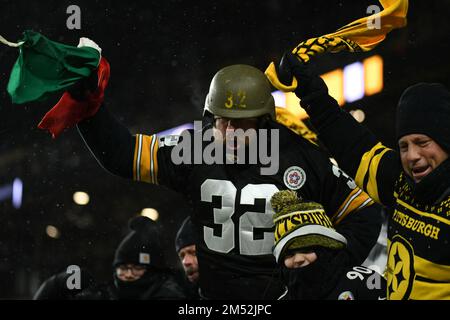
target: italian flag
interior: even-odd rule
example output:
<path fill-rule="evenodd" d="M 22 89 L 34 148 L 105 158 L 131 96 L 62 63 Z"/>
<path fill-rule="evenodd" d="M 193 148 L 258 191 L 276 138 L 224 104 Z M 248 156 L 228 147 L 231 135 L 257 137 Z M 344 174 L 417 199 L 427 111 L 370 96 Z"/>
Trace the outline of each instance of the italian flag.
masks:
<path fill-rule="evenodd" d="M 105 89 L 108 83 L 110 71 L 108 61 L 101 56 L 101 48 L 91 40 L 86 38 L 81 38 L 77 47 L 63 44 L 50 40 L 39 33 L 32 31 L 26 31 L 22 40 L 17 43 L 10 42 L 0 36 L 0 42 L 12 47 L 19 49 L 19 56 L 12 69 L 7 90 L 14 104 L 23 104 L 28 102 L 44 100 L 56 93 L 64 92 L 60 100 L 44 117 L 37 127 L 48 130 L 55 139 L 64 129 L 69 128 L 86 118 L 93 116 L 98 110 L 103 101 Z M 89 92 L 83 101 L 75 100 L 66 90 L 78 82 L 89 77 L 93 72 L 97 72 L 98 78 L 98 86 L 94 92 Z"/>

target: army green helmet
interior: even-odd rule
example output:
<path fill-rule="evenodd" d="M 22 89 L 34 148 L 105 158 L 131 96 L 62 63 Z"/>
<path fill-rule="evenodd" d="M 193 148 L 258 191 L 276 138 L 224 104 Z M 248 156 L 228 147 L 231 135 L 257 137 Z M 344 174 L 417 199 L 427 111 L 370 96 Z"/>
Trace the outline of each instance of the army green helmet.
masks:
<path fill-rule="evenodd" d="M 204 109 L 204 115 L 208 112 L 216 116 L 231 118 L 250 118 L 259 117 L 268 114 L 275 120 L 275 104 L 273 96 L 271 94 L 271 87 L 269 82 L 265 75 L 258 69 L 248 65 L 233 65 L 224 68 L 218 71 L 213 78 L 211 82 L 209 92 L 206 98 Z"/>

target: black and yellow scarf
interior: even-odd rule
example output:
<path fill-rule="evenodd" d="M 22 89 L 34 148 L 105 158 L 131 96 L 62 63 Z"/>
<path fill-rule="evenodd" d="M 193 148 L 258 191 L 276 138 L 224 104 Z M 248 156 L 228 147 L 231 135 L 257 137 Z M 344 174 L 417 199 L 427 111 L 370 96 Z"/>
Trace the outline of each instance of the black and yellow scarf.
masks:
<path fill-rule="evenodd" d="M 353 22 L 342 27 L 335 32 L 318 37 L 309 39 L 300 43 L 292 51 L 302 63 L 306 63 L 315 55 L 327 52 L 338 52 L 343 51 L 356 52 L 369 51 L 385 39 L 387 34 L 394 29 L 402 27 L 406 25 L 406 16 L 408 8 L 408 0 L 380 0 L 383 10 L 375 14 L 361 18 Z M 272 61 L 265 73 L 272 85 L 283 92 L 293 92 L 297 87 L 297 80 L 293 78 L 292 84 L 288 86 L 283 84 L 278 78 L 275 65 Z"/>

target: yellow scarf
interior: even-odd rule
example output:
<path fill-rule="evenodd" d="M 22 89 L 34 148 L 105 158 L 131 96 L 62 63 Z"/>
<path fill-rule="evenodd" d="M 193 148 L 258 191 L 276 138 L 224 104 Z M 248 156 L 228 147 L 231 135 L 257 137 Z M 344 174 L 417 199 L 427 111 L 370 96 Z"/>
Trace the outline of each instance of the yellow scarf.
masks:
<path fill-rule="evenodd" d="M 408 0 L 380 0 L 383 10 L 370 16 L 362 18 L 344 26 L 333 33 L 324 35 L 316 38 L 312 38 L 302 42 L 296 47 L 292 51 L 302 63 L 307 63 L 314 55 L 326 52 L 336 52 L 345 51 L 354 52 L 369 51 L 386 38 L 387 33 L 396 28 L 402 27 L 406 25 L 406 16 L 408 8 Z M 271 62 L 265 73 L 272 85 L 283 92 L 293 92 L 297 87 L 297 81 L 294 76 L 291 86 L 284 85 L 278 78 L 276 71 L 275 64 Z M 375 25 L 378 20 L 380 25 Z"/>

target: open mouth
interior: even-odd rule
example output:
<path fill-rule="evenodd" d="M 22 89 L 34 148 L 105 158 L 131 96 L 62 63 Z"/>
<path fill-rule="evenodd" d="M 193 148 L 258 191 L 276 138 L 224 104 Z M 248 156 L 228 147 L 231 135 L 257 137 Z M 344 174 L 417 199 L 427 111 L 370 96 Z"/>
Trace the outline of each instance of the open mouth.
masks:
<path fill-rule="evenodd" d="M 432 171 L 431 166 L 427 165 L 425 166 L 419 166 L 412 168 L 411 173 L 412 171 L 413 180 L 414 178 L 415 182 L 419 182 L 422 179 Z"/>
<path fill-rule="evenodd" d="M 198 276 L 198 272 L 196 271 L 192 272 L 187 274 L 188 278 L 190 281 L 194 281 Z"/>

